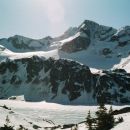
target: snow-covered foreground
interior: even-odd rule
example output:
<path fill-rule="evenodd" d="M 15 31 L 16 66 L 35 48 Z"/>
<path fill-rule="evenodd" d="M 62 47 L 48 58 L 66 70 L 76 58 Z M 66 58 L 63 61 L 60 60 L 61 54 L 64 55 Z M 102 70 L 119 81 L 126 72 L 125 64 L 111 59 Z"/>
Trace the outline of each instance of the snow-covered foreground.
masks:
<path fill-rule="evenodd" d="M 124 120 L 125 121 L 121 123 L 116 126 L 112 129 L 110 130 L 130 130 L 130 113 L 125 113 L 127 114 L 122 114 L 115 117 L 119 117 L 122 116 Z"/>
<path fill-rule="evenodd" d="M 87 110 L 91 109 L 90 108 L 94 111 L 97 108 L 94 106 L 90 107 L 82 106 L 75 106 L 61 105 L 52 103 L 40 102 L 33 103 L 21 101 L 2 100 L 0 102 L 0 106 L 6 105 L 7 106 L 12 109 L 10 110 L 16 112 L 10 114 L 9 113 L 10 112 L 6 110 L 4 113 L 2 112 L 0 112 L 1 113 L 5 114 L 2 116 L 3 120 L 6 116 L 5 115 L 6 114 L 8 114 L 11 120 L 13 121 L 13 119 L 17 117 L 19 119 L 20 117 L 23 118 L 23 122 L 24 120 L 24 119 L 28 122 L 35 122 L 35 123 L 40 125 L 41 126 L 53 126 L 53 124 L 47 123 L 42 120 L 45 119 L 53 121 L 55 125 L 60 125 L 64 124 L 77 123 L 82 121 L 86 119 L 85 118 L 87 114 Z M 2 111 L 5 109 L 0 108 L 0 111 Z M 16 120 L 20 123 L 19 120 Z"/>
<path fill-rule="evenodd" d="M 37 102 L 33 103 L 22 101 L 4 100 L 0 100 L 0 106 L 6 105 L 9 108 L 11 108 L 11 110 L 6 109 L 2 107 L 0 107 L 0 126 L 4 126 L 2 125 L 5 124 L 6 115 L 7 117 L 7 114 L 11 122 L 11 125 L 13 125 L 17 128 L 20 126 L 18 125 L 23 125 L 24 127 L 29 129 L 32 130 L 35 125 L 39 127 L 39 129 L 43 129 L 43 127 L 52 127 L 58 125 L 70 124 L 77 123 L 84 121 L 86 117 L 88 110 L 91 110 L 92 114 L 97 108 L 97 106 L 77 106 L 63 105 L 51 103 L 41 102 Z M 123 130 L 121 129 L 123 126 L 127 129 L 125 130 L 129 130 L 130 128 L 130 113 L 126 114 L 122 114 L 121 116 L 123 116 L 124 120 L 124 122 L 120 124 L 113 129 L 111 130 Z M 84 124 L 80 124 L 79 127 L 79 129 L 86 129 L 86 128 Z M 127 106 L 113 106 L 114 109 L 119 109 Z M 109 108 L 109 104 L 107 107 Z"/>

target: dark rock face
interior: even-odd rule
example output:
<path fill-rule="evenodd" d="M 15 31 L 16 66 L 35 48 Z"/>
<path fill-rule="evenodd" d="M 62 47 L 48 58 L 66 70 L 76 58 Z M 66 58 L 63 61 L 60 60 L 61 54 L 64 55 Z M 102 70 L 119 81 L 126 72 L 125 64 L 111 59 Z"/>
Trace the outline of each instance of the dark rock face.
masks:
<path fill-rule="evenodd" d="M 5 39 L 0 39 L 0 45 L 1 45 L 10 50 L 14 52 L 22 52 L 35 51 L 42 50 L 47 47 L 50 46 L 51 42 L 52 44 L 53 38 L 49 37 L 49 36 L 42 39 L 33 39 L 17 35 L 13 36 L 8 38 L 9 39 L 3 38 Z M 0 49 L 4 51 L 3 49 L 5 48 L 0 47 Z"/>
<path fill-rule="evenodd" d="M 53 67 L 51 68 L 50 75 L 50 80 L 52 85 L 52 89 L 55 91 L 52 91 L 57 93 L 58 87 L 57 89 L 58 83 L 57 81 L 64 81 L 65 83 L 64 87 L 63 85 L 62 93 L 65 94 L 69 93 L 68 95 L 70 100 L 73 100 L 80 96 L 81 96 L 81 91 L 83 91 L 89 87 L 91 80 L 91 73 L 88 67 L 83 65 L 81 65 L 73 61 L 63 60 L 57 60 L 59 61 L 55 61 Z M 83 85 L 86 84 L 86 86 Z M 88 83 L 87 81 L 88 79 Z"/>
<path fill-rule="evenodd" d="M 130 43 L 130 26 L 126 26 L 122 28 L 118 31 L 118 32 L 111 37 L 111 41 L 118 41 L 118 46 L 123 47 L 128 44 Z"/>
<path fill-rule="evenodd" d="M 90 39 L 88 38 L 82 37 L 80 36 L 68 42 L 64 43 L 65 44 L 61 46 L 61 50 L 66 52 L 70 53 L 83 50 L 87 49 L 87 47 L 88 47 L 90 43 Z"/>
<path fill-rule="evenodd" d="M 41 58 L 37 56 L 32 56 L 34 57 L 29 58 L 10 60 L 9 59 L 4 62 L 0 62 L 0 98 L 7 98 L 11 96 L 15 96 L 19 94 L 19 93 L 25 95 L 25 99 L 34 101 L 45 100 L 53 102 L 58 95 L 66 95 L 70 102 L 77 99 L 85 94 L 84 101 L 85 99 L 87 104 L 88 97 L 96 101 L 94 103 L 106 103 L 113 104 L 119 103 L 126 104 L 130 103 L 130 75 L 122 69 L 118 69 L 111 71 L 103 71 L 102 74 L 92 74 L 88 66 L 83 65 L 74 61 L 63 59 L 55 60 L 51 58 L 47 59 Z M 62 98 L 60 103 L 65 100 Z"/>
<path fill-rule="evenodd" d="M 101 25 L 98 24 L 92 21 L 86 20 L 78 27 L 78 30 L 76 35 L 75 33 L 75 36 L 73 36 L 73 39 L 69 41 L 64 43 L 61 47 L 61 50 L 69 53 L 75 52 L 87 49 L 91 43 L 92 39 L 95 39 L 101 41 L 107 41 L 116 33 L 116 29 L 112 28 L 113 27 L 108 27 Z M 77 37 L 75 37 L 78 33 L 81 34 Z"/>
<path fill-rule="evenodd" d="M 106 41 L 114 35 L 117 31 L 117 30 L 111 27 L 107 27 L 107 26 L 100 25 L 97 23 L 92 21 L 86 20 L 80 25 L 82 26 L 79 26 L 79 30 L 82 32 L 86 33 L 89 38 L 90 36 L 90 39 L 96 39 L 100 41 Z"/>
<path fill-rule="evenodd" d="M 4 74 L 5 73 L 7 69 L 11 72 L 16 72 L 18 68 L 17 64 L 13 63 L 15 62 L 10 62 L 8 58 L 6 61 L 7 62 L 2 62 L 0 65 L 0 74 Z"/>
<path fill-rule="evenodd" d="M 22 49 L 26 50 L 26 49 L 34 51 L 36 48 L 34 47 L 29 46 L 30 43 L 32 42 L 36 42 L 38 44 L 39 42 L 39 44 L 41 43 L 37 40 L 29 39 L 30 38 L 25 38 L 21 36 L 16 36 L 18 35 L 11 37 L 7 39 L 8 42 L 13 45 L 14 48 L 18 49 Z M 25 41 L 25 39 L 26 39 L 26 40 Z"/>
<path fill-rule="evenodd" d="M 12 37 L 11 36 L 8 40 L 8 42 L 12 43 L 13 46 L 18 49 L 23 49 L 21 48 L 27 49 L 28 47 L 26 43 L 25 44 L 23 40 L 20 41 L 18 37 L 16 36 Z"/>
<path fill-rule="evenodd" d="M 96 87 L 96 94 L 98 94 L 97 97 L 98 102 L 112 103 L 113 101 L 117 103 L 129 103 L 130 101 L 130 96 L 125 93 L 130 92 L 130 74 L 127 74 L 126 72 L 118 70 L 115 71 L 106 71 L 105 70 L 104 75 L 100 76 L 99 77 L 98 83 Z"/>
<path fill-rule="evenodd" d="M 105 55 L 111 54 L 112 52 L 109 48 L 105 48 L 102 50 L 102 54 Z"/>

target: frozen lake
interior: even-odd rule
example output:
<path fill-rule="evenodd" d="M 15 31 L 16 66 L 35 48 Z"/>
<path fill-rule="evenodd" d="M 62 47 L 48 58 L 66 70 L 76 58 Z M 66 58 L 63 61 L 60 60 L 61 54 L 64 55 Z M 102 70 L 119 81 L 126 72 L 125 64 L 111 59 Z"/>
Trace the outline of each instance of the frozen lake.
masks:
<path fill-rule="evenodd" d="M 4 122 L 6 115 L 8 115 L 12 122 L 12 124 L 18 124 L 22 122 L 25 126 L 29 127 L 31 121 L 32 122 L 42 127 L 48 126 L 59 125 L 65 124 L 78 123 L 85 120 L 86 117 L 89 110 L 91 110 L 92 114 L 97 108 L 97 106 L 79 106 L 63 105 L 52 103 L 41 102 L 29 103 L 31 102 L 18 101 L 4 100 L 0 100 L 0 106 L 6 105 L 7 107 L 11 108 L 11 111 L 15 112 L 11 114 L 10 114 L 9 110 L 3 110 L 3 108 L 0 108 L 1 117 L 3 120 Z M 125 106 L 113 106 L 114 109 L 118 109 L 123 107 Z M 48 123 L 44 121 L 47 120 L 51 121 L 55 124 Z M 111 106 L 107 106 L 108 108 Z"/>

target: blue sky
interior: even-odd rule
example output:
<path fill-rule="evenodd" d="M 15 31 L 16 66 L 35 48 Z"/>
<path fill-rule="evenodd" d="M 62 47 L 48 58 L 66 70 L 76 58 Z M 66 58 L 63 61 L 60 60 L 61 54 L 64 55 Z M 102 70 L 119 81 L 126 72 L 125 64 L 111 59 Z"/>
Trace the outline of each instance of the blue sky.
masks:
<path fill-rule="evenodd" d="M 116 28 L 119 28 L 125 25 L 130 25 L 130 0 L 0 0 L 0 38 L 12 36 L 17 34 L 18 35 L 22 35 L 27 37 L 36 38 L 42 38 L 48 35 L 55 36 L 56 36 L 62 33 L 68 28 L 71 26 L 77 26 L 81 24 L 85 19 L 92 20 L 104 25 L 112 26 Z"/>

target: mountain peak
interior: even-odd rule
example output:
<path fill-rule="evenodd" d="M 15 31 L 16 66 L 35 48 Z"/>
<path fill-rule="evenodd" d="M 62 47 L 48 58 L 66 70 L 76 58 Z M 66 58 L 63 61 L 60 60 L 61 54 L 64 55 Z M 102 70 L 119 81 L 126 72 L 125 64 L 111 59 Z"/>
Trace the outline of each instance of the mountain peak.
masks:
<path fill-rule="evenodd" d="M 87 25 L 99 25 L 99 24 L 91 20 L 84 20 L 83 23 Z"/>

